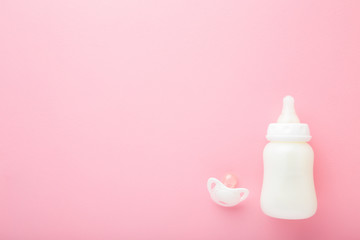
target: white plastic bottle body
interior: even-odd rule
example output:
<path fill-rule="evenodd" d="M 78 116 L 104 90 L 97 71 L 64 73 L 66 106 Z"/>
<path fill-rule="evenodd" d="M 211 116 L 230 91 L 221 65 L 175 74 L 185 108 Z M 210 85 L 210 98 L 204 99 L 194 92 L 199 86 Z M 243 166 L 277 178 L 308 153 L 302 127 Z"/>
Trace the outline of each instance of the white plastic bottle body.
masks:
<path fill-rule="evenodd" d="M 261 195 L 261 207 L 263 212 L 269 216 L 277 218 L 288 219 L 303 219 L 311 217 L 315 214 L 317 207 L 317 202 L 313 176 L 313 170 L 314 154 L 310 145 L 304 142 L 271 142 L 266 145 L 263 153 L 264 167 L 264 172 L 263 185 Z"/>

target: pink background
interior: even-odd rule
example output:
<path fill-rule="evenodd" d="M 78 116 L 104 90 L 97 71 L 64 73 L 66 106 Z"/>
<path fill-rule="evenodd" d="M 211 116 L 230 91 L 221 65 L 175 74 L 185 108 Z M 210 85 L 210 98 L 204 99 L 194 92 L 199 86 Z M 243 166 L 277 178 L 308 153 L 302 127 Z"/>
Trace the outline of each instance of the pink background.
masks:
<path fill-rule="evenodd" d="M 142 239 L 360 239 L 360 172 L 360 14 L 360 1 L 332 0 L 308 1 L 181 1 L 153 0 L 103 1 L 67 0 L 58 1 L 38 0 L 1 0 L 0 8 L 0 240 L 87 239 L 91 240 Z M 261 212 L 259 202 L 262 180 L 262 153 L 267 125 L 276 120 L 281 109 L 282 97 L 288 94 L 294 95 L 299 118 L 310 125 L 313 138 L 311 142 L 316 154 L 314 170 L 319 205 L 317 214 L 309 220 L 291 221 L 270 219 Z M 207 177 L 220 177 L 229 171 L 239 176 L 240 185 L 250 190 L 250 197 L 238 207 L 229 209 L 219 207 L 210 200 L 206 187 Z"/>

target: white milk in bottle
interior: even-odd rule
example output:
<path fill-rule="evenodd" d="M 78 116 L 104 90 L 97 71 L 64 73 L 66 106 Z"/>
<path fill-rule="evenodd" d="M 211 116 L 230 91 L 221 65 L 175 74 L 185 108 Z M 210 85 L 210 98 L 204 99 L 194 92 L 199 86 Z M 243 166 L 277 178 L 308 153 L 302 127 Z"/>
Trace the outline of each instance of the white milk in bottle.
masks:
<path fill-rule="evenodd" d="M 294 99 L 290 96 L 286 96 L 283 101 L 283 107 L 282 112 L 276 123 L 269 124 L 266 138 L 270 141 L 266 146 L 263 153 L 264 169 L 263 185 L 261 195 L 261 209 L 266 215 L 277 218 L 286 219 L 303 219 L 311 217 L 315 214 L 317 207 L 317 202 L 313 178 L 313 168 L 314 154 L 311 146 L 307 143 L 311 138 L 308 125 L 300 122 L 296 114 L 294 106 Z"/>

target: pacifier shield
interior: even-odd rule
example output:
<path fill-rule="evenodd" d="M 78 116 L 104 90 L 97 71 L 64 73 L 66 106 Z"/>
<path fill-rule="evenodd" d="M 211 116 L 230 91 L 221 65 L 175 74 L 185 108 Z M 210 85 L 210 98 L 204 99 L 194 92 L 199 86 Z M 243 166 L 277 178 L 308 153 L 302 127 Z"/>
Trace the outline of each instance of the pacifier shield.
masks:
<path fill-rule="evenodd" d="M 230 207 L 235 206 L 241 202 L 246 199 L 249 194 L 249 193 L 248 189 L 244 188 L 236 188 L 228 187 L 223 183 L 217 179 L 212 177 L 208 179 L 207 186 L 212 200 L 219 205 L 226 207 Z M 227 176 L 232 181 L 231 177 Z M 232 185 L 236 185 L 233 182 Z"/>

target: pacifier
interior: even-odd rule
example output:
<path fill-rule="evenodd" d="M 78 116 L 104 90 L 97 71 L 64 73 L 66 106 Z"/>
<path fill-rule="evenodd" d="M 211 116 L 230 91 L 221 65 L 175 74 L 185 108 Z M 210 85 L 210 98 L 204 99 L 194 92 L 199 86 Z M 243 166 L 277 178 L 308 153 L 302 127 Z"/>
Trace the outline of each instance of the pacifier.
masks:
<path fill-rule="evenodd" d="M 224 207 L 231 207 L 235 206 L 244 200 L 248 197 L 249 193 L 248 189 L 244 188 L 235 188 L 237 184 L 237 180 L 236 177 L 231 174 L 226 174 L 224 178 L 224 183 L 223 183 L 217 179 L 212 177 L 208 179 L 207 183 L 207 187 L 210 194 L 212 200 L 219 205 L 223 206 Z"/>

